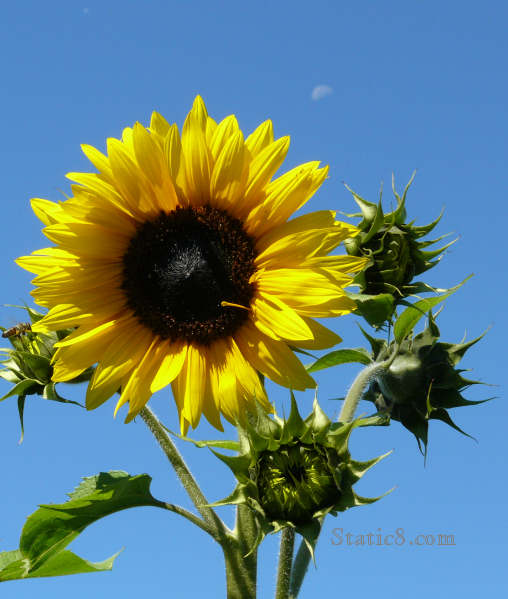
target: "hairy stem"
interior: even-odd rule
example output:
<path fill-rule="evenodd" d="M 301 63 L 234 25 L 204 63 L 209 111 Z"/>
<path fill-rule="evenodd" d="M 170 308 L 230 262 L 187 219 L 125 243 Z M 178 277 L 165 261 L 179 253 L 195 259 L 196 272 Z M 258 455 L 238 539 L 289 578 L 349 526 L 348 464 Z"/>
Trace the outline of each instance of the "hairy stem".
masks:
<path fill-rule="evenodd" d="M 279 558 L 275 599 L 288 599 L 289 595 L 290 583 L 293 557 L 295 540 L 295 530 L 291 527 L 287 527 L 281 531 Z"/>
<path fill-rule="evenodd" d="M 228 537 L 228 541 L 222 544 L 226 565 L 227 593 L 227 599 L 255 599 L 257 584 L 257 547 L 254 548 L 257 536 L 257 525 L 253 514 L 250 509 L 243 505 L 237 505 L 235 530 Z"/>
<path fill-rule="evenodd" d="M 353 419 L 359 402 L 367 385 L 369 385 L 378 373 L 383 371 L 388 368 L 393 360 L 391 359 L 381 362 L 376 362 L 369 365 L 362 369 L 355 379 L 348 392 L 338 418 L 339 422 L 349 422 Z"/>
<path fill-rule="evenodd" d="M 155 438 L 171 464 L 187 493 L 205 522 L 209 533 L 220 543 L 222 542 L 228 532 L 227 528 L 211 507 L 207 507 L 208 502 L 178 450 L 160 422 L 151 409 L 146 406 L 140 412 L 141 417 Z"/>
<path fill-rule="evenodd" d="M 185 518 L 212 536 L 214 536 L 210 528 L 206 522 L 193 513 L 180 506 L 170 503 L 165 502 L 161 502 L 161 507 L 166 510 L 171 511 Z"/>
<path fill-rule="evenodd" d="M 288 599 L 296 599 L 300 591 L 303 581 L 308 569 L 311 558 L 311 554 L 304 540 L 302 539 L 294 561 L 293 568 L 292 568 L 290 584 Z"/>

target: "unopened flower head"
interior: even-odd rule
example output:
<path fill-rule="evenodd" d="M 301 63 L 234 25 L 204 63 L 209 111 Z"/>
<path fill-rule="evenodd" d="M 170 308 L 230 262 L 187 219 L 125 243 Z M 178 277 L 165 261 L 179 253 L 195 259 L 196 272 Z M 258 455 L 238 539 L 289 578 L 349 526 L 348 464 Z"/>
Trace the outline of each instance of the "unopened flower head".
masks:
<path fill-rule="evenodd" d="M 353 238 L 346 240 L 345 245 L 348 252 L 351 256 L 365 257 L 368 261 L 366 268 L 355 277 L 355 283 L 359 286 L 360 294 L 357 298 L 360 311 L 372 325 L 379 325 L 390 319 L 397 304 L 406 297 L 416 293 L 433 291 L 432 287 L 423 282 L 412 280 L 417 276 L 434 267 L 442 256 L 442 252 L 454 242 L 434 250 L 426 250 L 427 247 L 443 239 L 446 235 L 433 240 L 421 239 L 433 230 L 440 220 L 441 216 L 427 226 L 414 226 L 412 222 L 407 222 L 406 205 L 406 196 L 413 179 L 412 177 L 401 196 L 396 192 L 393 184 L 393 192 L 397 202 L 397 208 L 392 212 L 384 214 L 380 200 L 378 204 L 367 201 L 351 190 L 354 198 L 361 210 L 362 220 L 359 225 L 360 233 Z"/>
<path fill-rule="evenodd" d="M 380 416 L 369 419 L 358 419 L 351 423 L 332 423 L 315 400 L 312 412 L 304 421 L 300 416 L 293 397 L 290 417 L 286 420 L 277 417 L 271 418 L 260 411 L 256 421 L 240 428 L 241 450 L 240 455 L 232 457 L 217 454 L 231 469 L 239 482 L 231 496 L 213 505 L 244 504 L 255 513 L 259 528 L 258 543 L 266 533 L 276 532 L 288 526 L 295 528 L 306 540 L 311 550 L 319 532 L 321 518 L 329 513 L 334 515 L 351 507 L 371 503 L 380 498 L 365 498 L 356 494 L 352 487 L 369 469 L 385 456 L 364 462 L 353 460 L 348 450 L 348 441 L 353 428 L 375 424 L 385 424 L 388 420 Z"/>
<path fill-rule="evenodd" d="M 479 404 L 484 401 L 468 401 L 462 395 L 463 391 L 479 381 L 466 379 L 456 367 L 468 349 L 480 340 L 483 335 L 471 341 L 453 344 L 440 341 L 440 332 L 431 313 L 429 313 L 427 325 L 423 332 L 404 340 L 398 348 L 396 357 L 386 371 L 380 373 L 371 384 L 364 398 L 374 402 L 381 411 L 389 412 L 392 418 L 399 421 L 416 436 L 419 446 L 427 447 L 429 419 L 440 420 L 466 435 L 453 421 L 448 412 L 450 408 Z M 375 360 L 381 362 L 389 358 L 396 349 L 395 342 L 388 344 L 384 341 L 367 336 L 371 343 Z"/>

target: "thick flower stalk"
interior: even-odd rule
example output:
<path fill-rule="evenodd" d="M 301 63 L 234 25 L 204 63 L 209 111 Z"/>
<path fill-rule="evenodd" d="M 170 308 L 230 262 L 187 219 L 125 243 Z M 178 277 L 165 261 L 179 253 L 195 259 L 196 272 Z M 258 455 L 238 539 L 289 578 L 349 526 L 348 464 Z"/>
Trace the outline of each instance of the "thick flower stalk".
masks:
<path fill-rule="evenodd" d="M 453 344 L 440 341 L 440 333 L 433 316 L 429 311 L 427 326 L 424 331 L 403 341 L 389 367 L 378 371 L 363 398 L 374 402 L 381 412 L 388 412 L 392 419 L 399 421 L 415 435 L 419 445 L 427 446 L 429 420 L 440 420 L 466 435 L 453 421 L 448 412 L 451 408 L 478 404 L 484 401 L 471 401 L 464 398 L 462 394 L 464 390 L 479 381 L 469 380 L 462 376 L 462 370 L 456 367 L 468 349 L 480 340 L 483 335 L 471 341 Z M 388 344 L 384 340 L 367 337 L 371 343 L 374 361 L 381 362 L 392 356 L 396 348 L 394 342 Z"/>
<path fill-rule="evenodd" d="M 441 240 L 445 235 L 433 240 L 422 239 L 435 228 L 441 218 L 441 214 L 436 220 L 425 226 L 414 226 L 412 222 L 407 222 L 406 204 L 406 195 L 413 180 L 414 174 L 401 196 L 392 188 L 398 206 L 394 211 L 384 214 L 380 200 L 378 204 L 367 201 L 351 190 L 354 198 L 361 210 L 362 219 L 358 226 L 360 230 L 359 234 L 345 241 L 346 251 L 353 256 L 364 256 L 368 261 L 366 266 L 355 278 L 355 282 L 359 287 L 360 294 L 350 295 L 358 301 L 360 311 L 372 325 L 378 326 L 392 317 L 396 305 L 409 296 L 420 293 L 435 291 L 432 287 L 421 281 L 414 281 L 414 278 L 434 267 L 439 261 L 445 249 L 452 245 L 453 241 L 438 249 L 426 250 L 427 247 Z"/>
<path fill-rule="evenodd" d="M 241 421 L 259 402 L 267 412 L 272 409 L 257 372 L 281 385 L 300 391 L 316 385 L 291 348 L 320 349 L 334 346 L 341 338 L 313 319 L 347 314 L 356 307 L 343 289 L 367 262 L 363 257 L 328 255 L 345 239 L 356 235 L 356 227 L 336 221 L 334 211 L 320 211 L 288 220 L 318 189 L 328 174 L 316 161 L 303 164 L 272 180 L 287 154 L 289 138 L 274 139 L 271 121 L 266 121 L 245 139 L 233 115 L 217 123 L 209 116 L 199 95 L 180 132 L 155 112 L 148 129 L 139 123 L 123 131 L 122 140 L 108 139 L 107 156 L 87 145 L 82 148 L 99 173 L 71 173 L 73 197 L 57 204 L 39 198 L 32 201 L 33 209 L 45 225 L 43 232 L 55 245 L 18 260 L 19 265 L 36 274 L 34 300 L 50 312 L 32 328 L 42 334 L 68 327 L 76 329 L 55 346 L 53 381 L 69 381 L 97 362 L 86 396 L 86 407 L 93 410 L 121 389 L 116 410 L 128 403 L 127 422 L 135 418 L 153 393 L 171 384 L 183 432 L 197 425 L 202 415 L 221 431 L 221 415 L 231 422 Z"/>

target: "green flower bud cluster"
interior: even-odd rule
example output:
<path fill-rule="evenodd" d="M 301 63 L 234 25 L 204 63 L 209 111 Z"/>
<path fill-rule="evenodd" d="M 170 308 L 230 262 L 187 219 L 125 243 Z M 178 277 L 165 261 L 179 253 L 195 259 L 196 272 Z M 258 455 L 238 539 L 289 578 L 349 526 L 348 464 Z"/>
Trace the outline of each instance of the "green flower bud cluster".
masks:
<path fill-rule="evenodd" d="M 259 544 L 266 534 L 276 532 L 286 527 L 292 527 L 304 537 L 311 553 L 320 530 L 322 518 L 329 512 L 334 515 L 351 507 L 372 503 L 380 498 L 367 498 L 357 495 L 352 487 L 367 471 L 385 456 L 364 462 L 353 460 L 348 450 L 348 440 L 353 429 L 360 426 L 387 424 L 390 419 L 383 414 L 367 419 L 359 419 L 349 423 L 332 423 L 315 401 L 312 413 L 304 420 L 300 416 L 293 397 L 291 411 L 287 421 L 278 417 L 271 418 L 260 409 L 254 421 L 239 429 L 240 437 L 240 451 L 238 456 L 215 454 L 230 467 L 239 483 L 231 495 L 212 505 L 242 504 L 248 506 L 255 514 L 258 525 L 258 536 L 255 545 Z"/>
<path fill-rule="evenodd" d="M 370 341 L 375 361 L 380 362 L 386 360 L 396 351 L 396 355 L 388 368 L 377 375 L 363 397 L 375 403 L 379 410 L 389 413 L 392 419 L 399 421 L 414 434 L 421 449 L 421 443 L 426 448 L 428 440 L 428 424 L 430 419 L 440 420 L 466 435 L 453 421 L 448 413 L 448 409 L 463 406 L 479 404 L 484 401 L 469 401 L 462 396 L 462 392 L 471 385 L 479 382 L 464 378 L 456 366 L 469 348 L 480 340 L 483 335 L 469 342 L 452 344 L 439 341 L 440 333 L 433 315 L 429 312 L 427 325 L 423 332 L 405 339 L 397 348 L 395 341 L 388 344 L 385 340 L 375 339 L 364 333 Z"/>
<path fill-rule="evenodd" d="M 384 214 L 381 203 L 375 204 L 364 199 L 349 188 L 362 213 L 353 216 L 363 216 L 358 226 L 360 231 L 358 235 L 345 241 L 346 250 L 350 255 L 366 257 L 369 261 L 365 269 L 355 277 L 354 282 L 360 289 L 360 294 L 350 294 L 357 302 L 359 311 L 372 325 L 379 326 L 392 317 L 395 308 L 405 297 L 418 293 L 434 291 L 432 287 L 422 282 L 413 282 L 414 278 L 435 266 L 442 256 L 442 252 L 451 245 L 453 241 L 440 248 L 433 250 L 423 249 L 443 239 L 447 235 L 431 240 L 423 241 L 422 238 L 433 230 L 440 220 L 442 215 L 428 225 L 416 227 L 412 222 L 406 223 L 407 217 L 405 206 L 407 192 L 413 180 L 414 174 L 400 197 L 393 184 L 393 192 L 397 202 L 397 208 L 392 212 Z"/>
<path fill-rule="evenodd" d="M 12 346 L 8 348 L 0 348 L 0 353 L 4 357 L 1 361 L 0 377 L 12 384 L 13 388 L 0 398 L 0 402 L 10 397 L 17 396 L 19 413 L 23 439 L 23 416 L 26 397 L 32 395 L 36 395 L 48 400 L 79 405 L 78 403 L 64 398 L 58 393 L 52 380 L 53 369 L 52 364 L 52 358 L 56 350 L 55 344 L 69 334 L 69 330 L 46 333 L 34 333 L 31 329 L 31 324 L 41 319 L 44 315 L 32 309 L 25 307 L 30 321 L 7 329 L 0 327 L 3 332 L 3 336 Z M 93 371 L 91 367 L 69 383 L 78 383 L 90 379 Z"/>

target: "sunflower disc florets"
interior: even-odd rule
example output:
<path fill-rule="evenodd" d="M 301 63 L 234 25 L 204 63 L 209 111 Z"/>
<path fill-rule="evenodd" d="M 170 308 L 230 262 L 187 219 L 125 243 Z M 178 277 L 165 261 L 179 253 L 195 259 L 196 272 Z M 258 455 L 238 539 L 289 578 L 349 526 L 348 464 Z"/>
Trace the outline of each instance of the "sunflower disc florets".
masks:
<path fill-rule="evenodd" d="M 414 278 L 435 266 L 442 256 L 442 252 L 451 245 L 453 241 L 440 248 L 433 250 L 423 249 L 441 240 L 445 235 L 433 240 L 422 241 L 423 237 L 432 231 L 439 222 L 442 215 L 426 226 L 414 226 L 412 222 L 406 222 L 407 216 L 405 205 L 407 192 L 413 180 L 414 174 L 401 196 L 392 188 L 397 202 L 397 209 L 384 215 L 381 203 L 375 204 L 364 199 L 349 188 L 361 210 L 362 220 L 359 225 L 360 233 L 353 238 L 346 240 L 345 247 L 350 255 L 368 258 L 369 262 L 364 270 L 356 275 L 354 282 L 360 287 L 360 294 L 350 294 L 357 302 L 360 313 L 373 325 L 378 326 L 391 318 L 395 308 L 405 297 L 418 293 L 433 291 L 433 288 L 422 282 L 413 281 Z"/>
<path fill-rule="evenodd" d="M 372 503 L 380 498 L 364 498 L 356 494 L 352 487 L 368 470 L 385 456 L 381 456 L 366 462 L 352 460 L 348 448 L 349 436 L 354 428 L 370 424 L 384 424 L 388 421 L 382 417 L 371 419 L 359 419 L 349 423 L 332 423 L 315 401 L 312 413 L 304 420 L 300 416 L 293 397 L 290 417 L 286 420 L 276 417 L 272 419 L 260 410 L 256 422 L 240 428 L 241 450 L 239 455 L 233 457 L 216 454 L 230 467 L 238 481 L 237 487 L 230 496 L 214 505 L 245 504 L 255 513 L 259 529 L 257 545 L 267 533 L 276 532 L 288 526 L 295 528 L 304 538 L 311 552 L 320 530 L 322 517 L 329 513 L 334 515 L 351 507 Z"/>
<path fill-rule="evenodd" d="M 422 443 L 426 450 L 428 439 L 428 422 L 432 419 L 441 420 L 461 433 L 466 434 L 452 421 L 447 409 L 463 406 L 479 404 L 484 401 L 469 401 L 462 396 L 462 392 L 471 385 L 479 382 L 464 378 L 461 374 L 463 370 L 455 368 L 469 348 L 481 339 L 483 335 L 469 342 L 453 344 L 439 341 L 440 332 L 431 313 L 429 313 L 427 326 L 424 331 L 403 341 L 397 351 L 396 356 L 387 370 L 376 376 L 363 398 L 374 402 L 379 410 L 390 413 L 391 418 L 399 421 L 416 436 L 420 449 Z M 367 336 L 371 343 L 375 360 L 381 362 L 389 358 L 395 350 L 395 342 L 388 344 L 384 341 Z"/>

